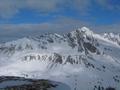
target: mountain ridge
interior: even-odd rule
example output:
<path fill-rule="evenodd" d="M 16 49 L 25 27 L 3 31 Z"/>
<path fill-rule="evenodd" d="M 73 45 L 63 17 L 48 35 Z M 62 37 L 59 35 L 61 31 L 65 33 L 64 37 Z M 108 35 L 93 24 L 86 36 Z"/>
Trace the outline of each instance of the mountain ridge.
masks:
<path fill-rule="evenodd" d="M 18 40 L 16 41 L 8 42 L 1 45 L 0 46 L 0 75 L 3 76 L 7 76 L 7 75 L 24 77 L 29 78 L 48 79 L 64 83 L 70 86 L 72 90 L 80 90 L 78 89 L 87 90 L 107 90 L 104 88 L 111 87 L 115 88 L 115 90 L 119 90 L 120 89 L 119 85 L 120 79 L 120 59 L 119 61 L 120 55 L 120 46 L 118 43 L 119 37 L 115 41 L 105 36 L 107 35 L 100 35 L 93 32 L 84 26 L 83 28 L 79 29 L 63 35 L 55 34 L 47 34 L 30 37 L 26 37 Z"/>

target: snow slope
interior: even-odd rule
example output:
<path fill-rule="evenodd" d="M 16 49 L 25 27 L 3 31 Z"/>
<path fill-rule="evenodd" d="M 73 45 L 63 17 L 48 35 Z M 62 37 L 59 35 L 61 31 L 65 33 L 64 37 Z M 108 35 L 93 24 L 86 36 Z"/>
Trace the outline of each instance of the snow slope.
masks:
<path fill-rule="evenodd" d="M 120 90 L 120 45 L 119 43 L 120 39 L 119 35 L 111 34 L 107 33 L 103 34 L 97 34 L 85 27 L 82 28 L 63 35 L 56 34 L 47 34 L 35 36 L 26 37 L 18 40 L 17 41 L 13 41 L 0 44 L 0 75 L 3 76 L 17 76 L 29 78 L 42 79 L 47 79 L 64 83 L 70 86 L 72 90 L 109 90 L 106 88 L 111 87 L 116 89 L 114 90 Z"/>

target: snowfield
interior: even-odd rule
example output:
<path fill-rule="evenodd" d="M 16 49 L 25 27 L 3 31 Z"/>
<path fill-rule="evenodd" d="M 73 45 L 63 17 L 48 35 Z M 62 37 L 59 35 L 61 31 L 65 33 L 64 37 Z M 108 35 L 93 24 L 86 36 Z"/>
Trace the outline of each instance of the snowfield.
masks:
<path fill-rule="evenodd" d="M 82 28 L 63 35 L 53 34 L 47 34 L 35 36 L 27 37 L 14 41 L 3 43 L 0 44 L 0 76 L 16 76 L 28 78 L 39 79 L 46 79 L 58 82 L 61 82 L 67 85 L 72 89 L 70 90 L 110 90 L 112 89 L 108 89 L 109 87 L 113 88 L 112 90 L 119 90 L 120 90 L 120 35 L 118 34 L 109 33 L 101 34 L 97 34 L 85 27 Z M 65 89 L 61 88 L 63 89 L 61 90 L 67 90 Z M 6 83 L 9 84 L 9 82 Z M 2 85 L 1 82 L 0 85 Z"/>

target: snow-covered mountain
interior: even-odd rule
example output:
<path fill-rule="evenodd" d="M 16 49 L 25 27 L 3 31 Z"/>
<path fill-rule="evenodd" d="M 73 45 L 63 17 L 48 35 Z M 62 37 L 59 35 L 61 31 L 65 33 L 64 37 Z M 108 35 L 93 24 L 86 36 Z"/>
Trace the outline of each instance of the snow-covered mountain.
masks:
<path fill-rule="evenodd" d="M 47 79 L 67 84 L 71 89 L 72 90 L 120 90 L 120 35 L 112 34 L 114 33 L 97 34 L 85 27 L 82 28 L 63 35 L 56 34 L 46 34 L 34 36 L 27 37 L 14 41 L 4 43 L 0 44 L 0 75 L 3 76 L 17 76 L 29 78 L 42 79 Z"/>

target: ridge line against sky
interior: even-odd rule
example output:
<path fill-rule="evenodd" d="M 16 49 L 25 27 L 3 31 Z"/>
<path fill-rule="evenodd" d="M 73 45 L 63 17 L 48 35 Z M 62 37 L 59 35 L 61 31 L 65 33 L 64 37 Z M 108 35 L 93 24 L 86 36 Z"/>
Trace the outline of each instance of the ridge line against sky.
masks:
<path fill-rule="evenodd" d="M 120 0 L 0 0 L 0 42 L 5 41 L 7 41 L 19 38 L 30 35 L 33 35 L 46 32 L 52 32 L 61 33 L 68 32 L 78 27 L 86 26 L 96 32 L 120 32 Z"/>

